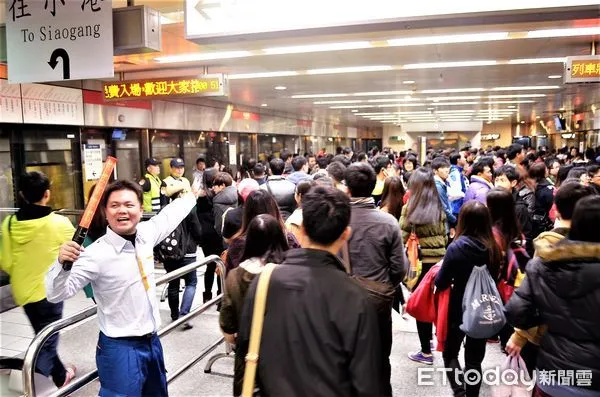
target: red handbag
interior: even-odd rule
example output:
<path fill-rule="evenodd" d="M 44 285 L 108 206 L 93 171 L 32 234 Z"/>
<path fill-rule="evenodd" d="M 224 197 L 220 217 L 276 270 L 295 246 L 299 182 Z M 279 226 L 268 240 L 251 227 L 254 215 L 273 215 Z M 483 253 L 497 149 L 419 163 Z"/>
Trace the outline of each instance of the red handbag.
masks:
<path fill-rule="evenodd" d="M 417 321 L 431 323 L 436 323 L 436 310 L 434 292 L 434 280 L 438 270 L 441 265 L 437 264 L 429 270 L 421 282 L 408 299 L 406 309 L 407 313 L 414 317 Z"/>

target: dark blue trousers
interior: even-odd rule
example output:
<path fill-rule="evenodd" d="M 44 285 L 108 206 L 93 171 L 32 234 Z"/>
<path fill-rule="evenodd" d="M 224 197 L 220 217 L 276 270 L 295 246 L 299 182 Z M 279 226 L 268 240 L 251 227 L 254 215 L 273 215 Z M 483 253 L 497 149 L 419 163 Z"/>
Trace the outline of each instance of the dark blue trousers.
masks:
<path fill-rule="evenodd" d="M 57 353 L 57 348 L 59 335 L 55 334 L 45 343 L 39 353 L 36 363 L 36 372 L 43 374 L 45 376 L 51 376 L 55 385 L 60 388 L 64 384 L 66 377 L 66 370 Z M 46 299 L 36 302 L 27 304 L 23 306 L 25 312 L 33 328 L 36 335 L 44 328 L 48 325 L 62 318 L 63 306 L 63 302 L 57 303 L 50 303 Z"/>
<path fill-rule="evenodd" d="M 112 338 L 100 333 L 96 353 L 96 361 L 101 387 L 99 397 L 134 397 L 151 396 L 164 397 L 168 396 L 165 367 L 162 347 L 159 339 L 156 334 L 144 337 Z"/>

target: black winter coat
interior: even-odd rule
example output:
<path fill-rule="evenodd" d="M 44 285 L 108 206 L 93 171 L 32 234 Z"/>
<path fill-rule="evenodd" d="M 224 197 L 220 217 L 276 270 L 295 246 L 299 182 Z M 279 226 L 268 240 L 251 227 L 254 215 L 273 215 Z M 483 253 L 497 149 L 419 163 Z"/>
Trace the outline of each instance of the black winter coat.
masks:
<path fill-rule="evenodd" d="M 462 303 L 468 281 L 474 267 L 477 266 L 490 265 L 489 249 L 480 241 L 469 236 L 460 236 L 449 245 L 448 247 L 440 269 L 436 276 L 435 285 L 439 290 L 444 290 L 452 286 L 448 311 L 448 319 L 450 328 L 458 327 L 462 322 L 463 311 L 462 308 Z M 497 274 L 491 274 L 494 279 L 498 278 Z M 489 266 L 489 268 L 497 268 L 498 263 L 496 266 Z"/>
<path fill-rule="evenodd" d="M 261 389 L 260 396 L 271 397 L 380 397 L 381 351 L 376 312 L 365 290 L 345 273 L 344 267 L 336 257 L 325 251 L 309 249 L 295 249 L 287 252 L 285 261 L 274 270 L 269 284 L 257 375 L 257 383 Z M 245 357 L 248 350 L 250 328 L 258 276 L 252 282 L 245 299 L 236 348 L 236 356 Z"/>
<path fill-rule="evenodd" d="M 509 323 L 517 328 L 524 329 L 545 324 L 549 328 L 541 340 L 537 368 L 541 370 L 592 370 L 592 389 L 600 391 L 600 303 L 600 244 L 578 242 L 565 239 L 553 246 L 538 251 L 539 256 L 529 262 L 526 269 L 526 276 L 520 287 L 516 289 L 505 309 Z"/>

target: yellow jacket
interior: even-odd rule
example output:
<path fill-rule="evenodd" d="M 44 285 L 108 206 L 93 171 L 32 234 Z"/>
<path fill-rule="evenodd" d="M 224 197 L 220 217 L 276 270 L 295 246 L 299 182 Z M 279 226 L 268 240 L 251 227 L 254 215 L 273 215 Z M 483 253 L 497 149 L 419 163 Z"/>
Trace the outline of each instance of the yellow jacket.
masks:
<path fill-rule="evenodd" d="M 59 247 L 65 242 L 71 240 L 75 230 L 68 218 L 52 213 L 46 216 L 35 219 L 18 221 L 16 216 L 10 216 L 5 219 L 2 225 L 2 241 L 0 255 L 0 266 L 2 270 L 9 274 L 11 287 L 15 303 L 20 306 L 40 301 L 46 298 L 45 283 L 45 276 L 49 268 L 58 257 Z"/>

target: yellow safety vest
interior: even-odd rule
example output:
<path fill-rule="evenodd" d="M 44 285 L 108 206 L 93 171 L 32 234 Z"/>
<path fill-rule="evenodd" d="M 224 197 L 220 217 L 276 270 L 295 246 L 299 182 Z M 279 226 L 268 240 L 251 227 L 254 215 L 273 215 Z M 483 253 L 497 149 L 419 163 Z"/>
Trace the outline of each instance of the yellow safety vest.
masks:
<path fill-rule="evenodd" d="M 160 178 L 147 173 L 145 176 L 146 179 L 150 184 L 151 187 L 149 192 L 144 192 L 143 199 L 143 207 L 144 211 L 149 212 L 158 212 L 161 208 L 161 201 L 160 197 L 161 193 L 160 190 L 161 186 L 161 182 Z"/>

